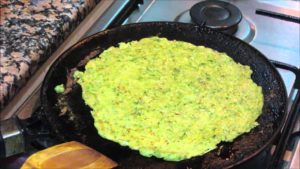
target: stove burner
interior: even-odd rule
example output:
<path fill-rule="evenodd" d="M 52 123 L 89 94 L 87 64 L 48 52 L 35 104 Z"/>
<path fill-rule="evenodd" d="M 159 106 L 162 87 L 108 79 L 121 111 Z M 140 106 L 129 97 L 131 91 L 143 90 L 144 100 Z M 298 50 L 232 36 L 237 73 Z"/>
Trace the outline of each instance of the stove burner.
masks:
<path fill-rule="evenodd" d="M 237 30 L 233 35 L 238 38 L 248 43 L 252 41 L 255 35 L 256 30 L 256 26 L 255 25 L 251 19 L 246 17 L 243 17 L 241 21 L 237 26 Z M 174 20 L 174 21 L 179 22 L 190 23 L 194 23 L 191 18 L 190 13 L 189 15 L 189 10 L 188 10 L 181 12 Z"/>
<path fill-rule="evenodd" d="M 196 24 L 203 25 L 203 23 L 208 27 L 217 30 L 221 31 L 225 33 L 232 34 L 236 32 L 237 28 L 237 26 L 242 19 L 242 15 L 239 9 L 235 6 L 229 3 L 223 1 L 215 0 L 207 0 L 198 3 L 193 6 L 190 10 L 190 15 L 192 19 Z"/>

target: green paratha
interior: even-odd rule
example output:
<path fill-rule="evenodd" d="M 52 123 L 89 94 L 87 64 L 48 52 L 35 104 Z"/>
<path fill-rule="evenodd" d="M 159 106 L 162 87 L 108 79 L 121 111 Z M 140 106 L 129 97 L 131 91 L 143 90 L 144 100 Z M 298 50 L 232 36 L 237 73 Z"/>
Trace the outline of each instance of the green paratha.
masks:
<path fill-rule="evenodd" d="M 141 155 L 149 157 L 153 156 L 171 161 L 178 161 L 201 155 L 216 148 L 216 145 L 222 141 L 231 141 L 243 133 L 248 132 L 259 124 L 255 121 L 262 112 L 263 100 L 262 89 L 253 82 L 251 78 L 252 71 L 249 66 L 245 66 L 237 63 L 224 53 L 220 53 L 209 48 L 179 41 L 170 41 L 164 38 L 152 37 L 126 43 L 120 43 L 118 47 L 111 47 L 103 52 L 99 57 L 89 61 L 85 67 L 85 72 L 75 72 L 75 77 L 82 88 L 84 101 L 92 108 L 92 115 L 95 120 L 95 126 L 102 137 L 139 151 Z"/>

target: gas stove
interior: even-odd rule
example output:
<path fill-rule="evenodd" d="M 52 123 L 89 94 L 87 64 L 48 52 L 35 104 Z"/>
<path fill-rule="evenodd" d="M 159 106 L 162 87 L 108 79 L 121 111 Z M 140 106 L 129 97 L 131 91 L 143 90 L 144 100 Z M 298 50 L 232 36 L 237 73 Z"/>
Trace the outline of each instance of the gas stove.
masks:
<path fill-rule="evenodd" d="M 267 150 L 243 167 L 244 168 L 265 168 L 268 166 L 271 168 L 300 168 L 299 160 L 300 148 L 300 117 L 296 118 L 299 113 L 299 103 L 293 102 L 299 97 L 300 79 L 300 22 L 300 2 L 296 1 L 260 1 L 230 0 L 218 1 L 210 0 L 205 2 L 201 0 L 131 0 L 117 0 L 104 7 L 98 5 L 98 8 L 103 8 L 104 12 L 95 20 L 90 28 L 85 31 L 81 38 L 83 38 L 105 29 L 132 23 L 156 21 L 168 21 L 200 24 L 234 36 L 248 43 L 253 46 L 261 52 L 275 65 L 281 76 L 285 84 L 288 95 L 288 109 L 289 115 L 281 134 L 270 150 Z M 33 91 L 23 95 L 23 100 L 14 100 L 12 104 L 20 106 L 11 106 L 4 110 L 9 114 L 17 114 L 21 118 L 28 118 L 23 120 L 19 123 L 29 129 L 31 145 L 27 145 L 25 153 L 4 159 L 0 160 L 8 168 L 18 168 L 28 155 L 38 150 L 52 145 L 58 142 L 46 124 L 41 123 L 39 119 L 34 116 L 35 112 L 39 110 L 39 91 L 40 85 L 45 74 L 43 73 L 37 73 L 36 81 L 29 85 L 26 90 Z M 41 67 L 41 72 L 47 72 L 50 62 Z M 52 56 L 52 63 L 59 55 Z M 8 114 L 5 118 L 9 118 Z"/>

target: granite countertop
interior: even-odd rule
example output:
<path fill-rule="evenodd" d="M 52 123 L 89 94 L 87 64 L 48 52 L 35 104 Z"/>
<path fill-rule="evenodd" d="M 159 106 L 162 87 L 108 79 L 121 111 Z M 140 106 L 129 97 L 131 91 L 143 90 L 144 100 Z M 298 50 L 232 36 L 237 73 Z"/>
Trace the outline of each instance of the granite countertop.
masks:
<path fill-rule="evenodd" d="M 41 64 L 45 61 L 84 18 L 100 0 L 19 0 L 1 0 L 0 7 L 0 109 L 1 111 L 10 100 L 28 80 Z"/>

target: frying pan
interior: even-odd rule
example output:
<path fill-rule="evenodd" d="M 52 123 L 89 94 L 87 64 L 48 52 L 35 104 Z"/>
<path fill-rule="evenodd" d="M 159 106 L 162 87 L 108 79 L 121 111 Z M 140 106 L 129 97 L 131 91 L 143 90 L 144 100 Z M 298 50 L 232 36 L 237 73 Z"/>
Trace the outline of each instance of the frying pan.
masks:
<path fill-rule="evenodd" d="M 49 123 L 53 130 L 62 141 L 75 140 L 79 141 L 103 153 L 119 163 L 119 168 L 170 168 L 174 169 L 179 168 L 231 168 L 251 159 L 271 145 L 279 132 L 285 118 L 286 100 L 287 99 L 284 84 L 279 74 L 273 65 L 268 61 L 264 55 L 248 44 L 234 37 L 215 31 L 203 26 L 199 26 L 192 24 L 169 22 L 147 22 L 127 25 L 97 33 L 77 43 L 59 57 L 49 70 L 45 78 L 42 86 L 41 97 L 42 110 L 40 115 Z M 263 89 L 264 103 L 262 113 L 258 120 L 259 125 L 248 133 L 242 135 L 237 138 L 231 143 L 220 143 L 216 149 L 201 156 L 178 162 L 171 162 L 153 157 L 149 158 L 141 156 L 138 152 L 122 146 L 100 137 L 95 129 L 89 107 L 85 105 L 81 95 L 82 91 L 78 84 L 74 84 L 66 100 L 72 111 L 66 113 L 62 113 L 58 105 L 58 96 L 54 90 L 55 86 L 66 82 L 70 70 L 75 68 L 79 70 L 84 70 L 84 64 L 81 62 L 97 56 L 103 51 L 111 46 L 117 46 L 119 42 L 127 42 L 143 38 L 153 36 L 165 37 L 170 40 L 176 40 L 185 41 L 197 45 L 202 45 L 218 51 L 227 53 L 235 62 L 245 65 L 249 65 L 253 71 L 251 78 Z"/>

